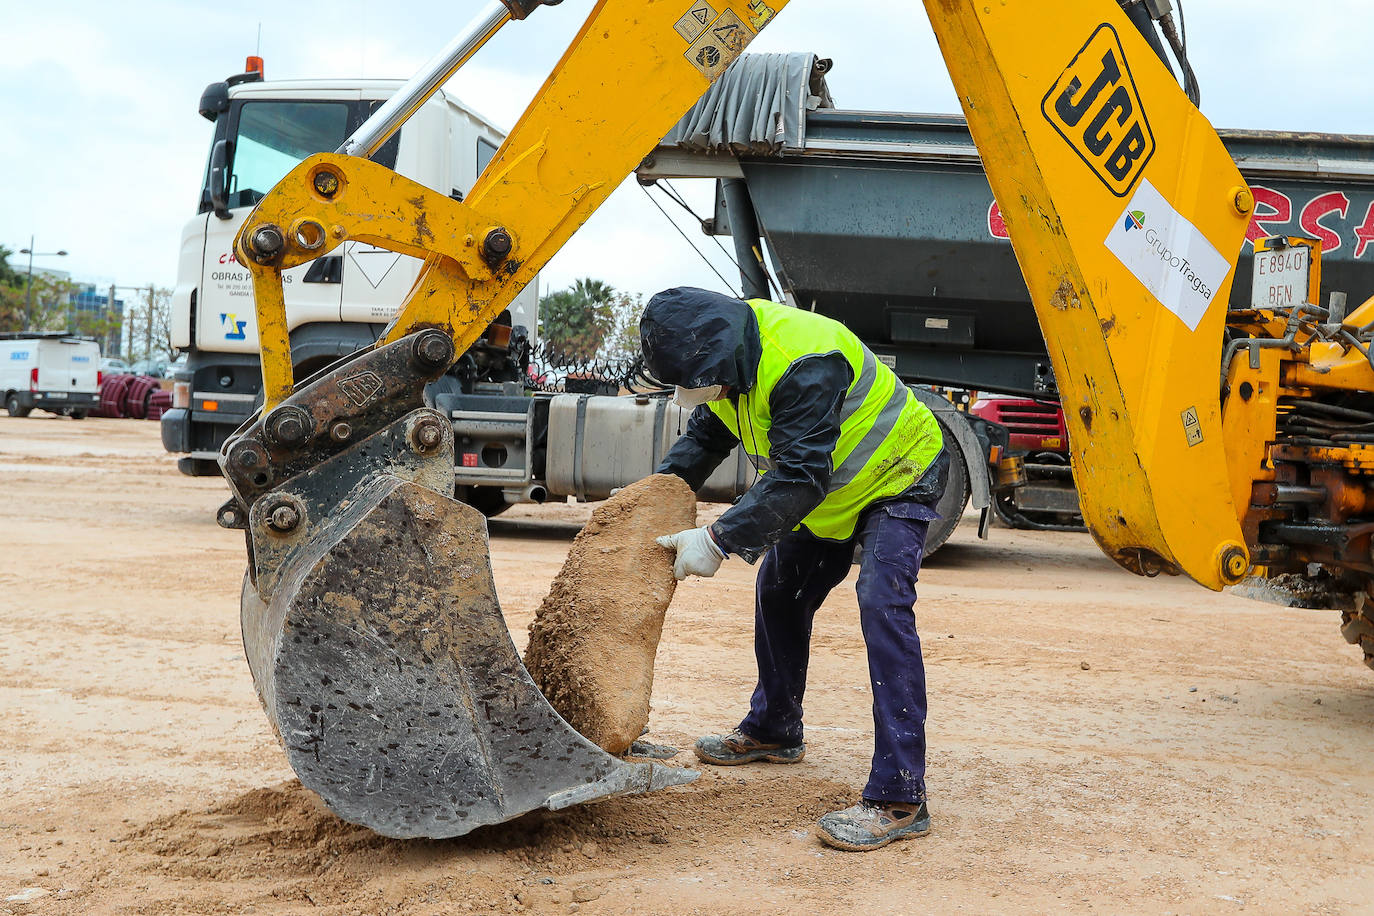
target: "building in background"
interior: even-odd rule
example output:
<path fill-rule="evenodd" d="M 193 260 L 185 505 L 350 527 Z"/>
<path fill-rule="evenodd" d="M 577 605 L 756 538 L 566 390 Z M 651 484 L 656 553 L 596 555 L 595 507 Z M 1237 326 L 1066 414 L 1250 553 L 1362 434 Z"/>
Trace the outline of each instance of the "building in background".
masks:
<path fill-rule="evenodd" d="M 113 296 L 114 288 L 107 287 L 102 289 L 93 284 L 79 283 L 74 286 L 70 299 L 68 329 L 77 332 L 98 331 L 93 335 L 100 344 L 102 354 L 108 357 L 121 357 L 124 319 L 124 301 Z"/>

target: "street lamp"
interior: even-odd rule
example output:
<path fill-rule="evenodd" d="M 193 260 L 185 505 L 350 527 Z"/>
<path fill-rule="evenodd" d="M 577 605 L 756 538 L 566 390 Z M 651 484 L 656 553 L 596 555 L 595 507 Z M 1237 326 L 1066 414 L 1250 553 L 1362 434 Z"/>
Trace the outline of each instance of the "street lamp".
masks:
<path fill-rule="evenodd" d="M 24 331 L 30 330 L 31 322 L 32 279 L 33 267 L 33 257 L 38 256 L 42 257 L 51 256 L 65 256 L 69 253 L 65 250 L 59 250 L 55 252 L 37 252 L 33 250 L 34 236 L 31 235 L 31 243 L 29 248 L 21 249 L 19 253 L 29 255 L 28 262 Z"/>
<path fill-rule="evenodd" d="M 111 284 L 109 298 L 110 309 L 114 308 L 116 290 L 130 290 L 148 293 L 148 308 L 146 318 L 146 330 L 144 359 L 151 359 L 152 315 L 155 293 L 155 288 L 151 283 L 148 287 L 117 285 Z M 127 316 L 128 320 L 129 352 L 126 356 L 131 358 L 134 346 L 133 304 L 131 301 L 129 311 Z M 120 338 L 122 342 L 124 334 L 124 320 L 121 316 Z"/>

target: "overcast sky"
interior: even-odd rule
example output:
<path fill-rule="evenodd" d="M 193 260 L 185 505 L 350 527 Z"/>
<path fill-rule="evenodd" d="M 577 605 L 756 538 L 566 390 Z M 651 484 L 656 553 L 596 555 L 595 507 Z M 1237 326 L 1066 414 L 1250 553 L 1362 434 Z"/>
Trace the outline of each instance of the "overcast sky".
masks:
<path fill-rule="evenodd" d="M 237 2 L 73 0 L 62 4 L 12 3 L 5 16 L 5 50 L 0 67 L 0 243 L 18 252 L 34 237 L 40 253 L 65 248 L 70 256 L 38 258 L 34 265 L 69 270 L 77 281 L 174 286 L 176 251 L 182 225 L 194 212 L 213 127 L 195 112 L 203 86 L 240 70 L 260 38 L 268 79 L 331 77 L 407 78 L 484 5 L 478 0 L 394 4 L 345 0 L 324 4 Z M 1189 48 L 1203 91 L 1203 110 L 1218 127 L 1374 133 L 1367 57 L 1374 31 L 1370 0 L 1314 0 L 1300 5 L 1232 0 L 1186 0 Z M 838 105 L 845 108 L 948 112 L 959 110 L 921 4 L 910 0 L 793 0 L 750 50 L 812 51 L 836 61 L 829 82 Z M 562 287 L 578 276 L 593 276 L 629 292 L 646 293 L 682 283 L 718 288 L 722 285 L 631 181 L 621 188 L 543 272 L 543 289 Z M 591 0 L 569 0 L 504 29 L 447 87 L 504 128 L 512 125 L 590 9 Z M 733 284 L 736 271 L 688 219 L 682 225 Z M 698 182 L 692 198 L 709 208 L 709 182 Z M 1039 2 L 1050 16 L 1055 4 Z"/>

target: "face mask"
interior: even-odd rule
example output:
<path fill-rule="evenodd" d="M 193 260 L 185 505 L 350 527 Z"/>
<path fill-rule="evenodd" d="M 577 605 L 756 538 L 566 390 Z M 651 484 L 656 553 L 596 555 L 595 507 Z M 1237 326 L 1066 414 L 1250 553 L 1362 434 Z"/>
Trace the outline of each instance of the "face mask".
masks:
<path fill-rule="evenodd" d="M 675 386 L 674 403 L 683 408 L 691 409 L 719 398 L 723 392 L 723 388 L 720 384 L 698 388 L 686 388 L 679 386 Z"/>

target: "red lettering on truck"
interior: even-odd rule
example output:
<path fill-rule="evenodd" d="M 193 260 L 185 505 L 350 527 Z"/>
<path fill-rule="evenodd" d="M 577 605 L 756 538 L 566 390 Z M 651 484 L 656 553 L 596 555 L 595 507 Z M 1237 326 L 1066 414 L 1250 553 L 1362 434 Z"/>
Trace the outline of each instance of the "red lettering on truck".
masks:
<path fill-rule="evenodd" d="M 1291 199 L 1281 192 L 1259 185 L 1250 187 L 1255 199 L 1255 209 L 1252 215 L 1246 235 L 1246 240 L 1252 244 L 1257 240 L 1276 234 L 1265 228 L 1270 224 L 1287 224 L 1292 218 L 1293 207 Z M 1267 207 L 1269 212 L 1261 212 L 1261 207 Z"/>
<path fill-rule="evenodd" d="M 1354 234 L 1357 240 L 1354 255 L 1356 259 L 1362 257 L 1369 243 L 1374 240 L 1374 202 L 1371 202 L 1361 225 L 1354 230 Z"/>
<path fill-rule="evenodd" d="M 1333 213 L 1338 213 L 1344 219 L 1351 203 L 1343 192 L 1333 191 L 1316 197 L 1305 206 L 1300 217 L 1300 225 L 1304 232 L 1321 241 L 1323 254 L 1331 254 L 1341 249 L 1342 241 L 1338 233 L 1321 224 L 1320 220 Z"/>

